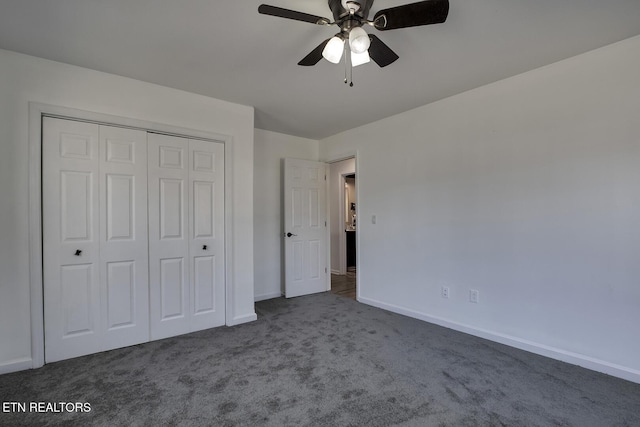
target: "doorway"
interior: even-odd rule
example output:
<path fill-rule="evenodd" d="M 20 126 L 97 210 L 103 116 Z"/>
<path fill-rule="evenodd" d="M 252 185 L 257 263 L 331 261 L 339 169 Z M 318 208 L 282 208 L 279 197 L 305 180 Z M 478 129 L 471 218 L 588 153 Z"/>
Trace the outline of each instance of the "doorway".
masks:
<path fill-rule="evenodd" d="M 331 235 L 331 292 L 335 294 L 357 300 L 357 229 L 357 203 L 355 157 L 330 164 L 330 195 Z"/>

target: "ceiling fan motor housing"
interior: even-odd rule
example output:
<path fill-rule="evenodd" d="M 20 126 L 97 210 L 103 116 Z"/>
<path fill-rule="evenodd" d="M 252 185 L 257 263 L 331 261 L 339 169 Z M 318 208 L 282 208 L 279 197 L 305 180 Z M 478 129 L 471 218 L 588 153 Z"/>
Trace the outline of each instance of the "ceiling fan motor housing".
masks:
<path fill-rule="evenodd" d="M 333 14 L 334 21 L 339 21 L 345 17 L 349 15 L 349 10 L 344 8 L 342 4 L 342 0 L 328 0 L 329 7 Z M 369 13 L 369 11 L 373 3 L 373 0 L 355 0 L 360 6 L 358 10 L 353 14 L 356 16 L 363 19 L 366 19 Z"/>

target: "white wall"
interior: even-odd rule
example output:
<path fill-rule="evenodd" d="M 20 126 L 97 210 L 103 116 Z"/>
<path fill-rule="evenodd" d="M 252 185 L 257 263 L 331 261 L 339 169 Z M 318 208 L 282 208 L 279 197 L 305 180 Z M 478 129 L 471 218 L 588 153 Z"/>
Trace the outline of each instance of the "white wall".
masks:
<path fill-rule="evenodd" d="M 321 159 L 338 159 L 346 151 L 358 151 L 359 290 L 361 301 L 640 382 L 640 164 L 640 36 L 551 65 L 458 95 L 321 141 Z M 469 303 L 469 289 L 480 290 L 480 303 Z M 439 297 L 442 284 L 451 287 L 450 299 Z M 377 226 L 370 221 L 375 213 Z M 399 216 L 397 206 L 405 206 Z"/>
<path fill-rule="evenodd" d="M 345 211 L 344 199 L 343 198 L 345 188 L 341 178 L 343 175 L 356 173 L 356 165 L 355 158 L 351 158 L 330 164 L 329 190 L 330 218 L 331 271 L 335 274 L 344 274 L 346 271 L 346 249 L 342 246 L 346 244 L 346 238 L 340 239 L 345 232 L 344 222 L 342 222 L 340 213 Z M 340 262 L 341 258 L 345 260 L 342 264 L 342 268 Z"/>
<path fill-rule="evenodd" d="M 28 205 L 29 190 L 28 183 L 29 101 L 90 111 L 231 136 L 233 140 L 233 197 L 233 243 L 235 264 L 232 273 L 234 286 L 232 298 L 232 324 L 255 319 L 253 298 L 253 108 L 229 103 L 210 98 L 129 79 L 0 50 L 0 373 L 30 366 L 31 357 L 31 336 Z"/>
<path fill-rule="evenodd" d="M 283 294 L 283 217 L 283 158 L 292 158 L 310 160 L 318 160 L 318 141 L 263 130 L 255 129 L 254 158 L 254 254 L 254 291 L 255 301 L 278 297 Z"/>

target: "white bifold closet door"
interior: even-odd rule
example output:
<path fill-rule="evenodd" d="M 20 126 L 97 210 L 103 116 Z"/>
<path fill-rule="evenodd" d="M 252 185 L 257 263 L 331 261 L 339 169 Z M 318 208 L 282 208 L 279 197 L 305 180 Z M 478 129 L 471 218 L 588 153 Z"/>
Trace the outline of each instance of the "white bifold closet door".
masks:
<path fill-rule="evenodd" d="M 43 263 L 45 342 L 45 362 L 52 362 L 222 325 L 225 321 L 224 200 L 224 144 L 155 134 L 144 131 L 55 118 L 43 118 L 42 176 L 43 202 Z"/>
<path fill-rule="evenodd" d="M 151 339 L 158 339 L 225 324 L 224 207 L 224 144 L 149 133 L 148 138 L 149 164 L 149 244 Z"/>
<path fill-rule="evenodd" d="M 147 132 L 52 118 L 43 118 L 43 241 L 45 348 L 46 361 L 50 362 L 144 342 L 149 340 L 147 202 Z"/>

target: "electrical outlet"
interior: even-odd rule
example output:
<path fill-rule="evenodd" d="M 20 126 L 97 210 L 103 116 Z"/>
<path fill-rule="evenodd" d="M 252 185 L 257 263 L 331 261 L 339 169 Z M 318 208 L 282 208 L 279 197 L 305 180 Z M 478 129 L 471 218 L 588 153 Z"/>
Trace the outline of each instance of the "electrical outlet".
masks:
<path fill-rule="evenodd" d="M 441 289 L 441 294 L 442 298 L 449 298 L 449 292 L 450 290 L 448 286 L 442 286 Z"/>
<path fill-rule="evenodd" d="M 469 301 L 472 303 L 479 303 L 479 292 L 478 290 L 470 289 L 469 292 Z"/>

